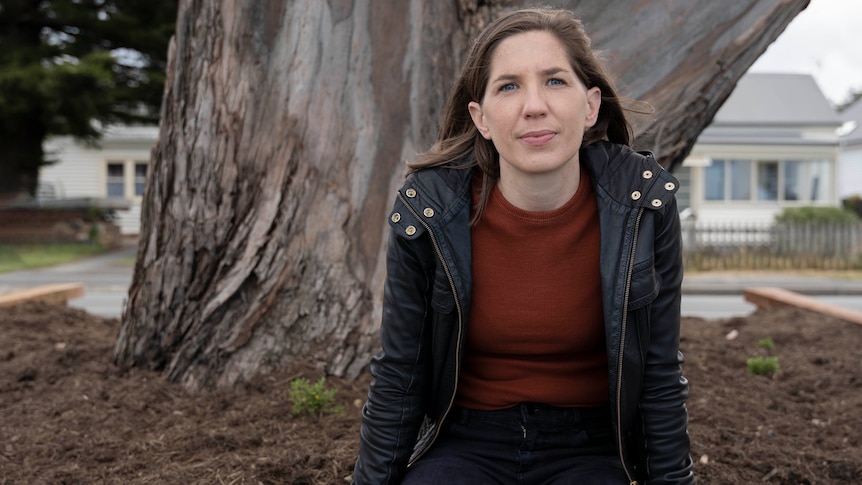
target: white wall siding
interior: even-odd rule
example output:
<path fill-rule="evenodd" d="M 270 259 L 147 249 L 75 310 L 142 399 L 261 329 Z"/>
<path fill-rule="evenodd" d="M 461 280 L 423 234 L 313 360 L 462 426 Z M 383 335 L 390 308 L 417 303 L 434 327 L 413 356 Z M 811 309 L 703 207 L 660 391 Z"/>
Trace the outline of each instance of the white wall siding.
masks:
<path fill-rule="evenodd" d="M 701 206 L 697 212 L 697 220 L 712 223 L 762 223 L 766 224 L 774 222 L 775 215 L 781 212 L 783 208 L 776 205 L 766 206 L 766 207 L 755 204 L 744 204 L 714 204 Z"/>
<path fill-rule="evenodd" d="M 47 158 L 59 160 L 55 163 L 41 168 L 39 178 L 40 184 L 44 186 L 50 185 L 59 198 L 96 197 L 104 197 L 104 189 L 99 182 L 104 178 L 100 179 L 104 164 L 101 153 L 97 150 L 75 143 L 69 136 L 48 141 L 45 148 Z"/>
<path fill-rule="evenodd" d="M 96 146 L 87 146 L 76 141 L 70 137 L 58 137 L 47 140 L 44 147 L 48 159 L 57 160 L 57 162 L 40 169 L 40 184 L 38 196 L 44 199 L 89 198 L 101 199 L 107 197 L 107 163 L 112 162 L 124 163 L 124 176 L 126 180 L 125 200 L 130 204 L 130 210 L 116 210 L 117 222 L 123 235 L 138 235 L 140 227 L 141 198 L 134 195 L 134 162 L 149 163 L 152 147 L 156 144 L 158 136 L 158 126 L 142 126 L 140 127 L 110 127 Z"/>
<path fill-rule="evenodd" d="M 133 203 L 129 210 L 122 210 L 116 211 L 116 224 L 119 226 L 121 234 L 126 235 L 138 235 L 140 231 L 140 225 L 141 203 Z"/>
<path fill-rule="evenodd" d="M 846 147 L 842 152 L 839 158 L 839 176 L 837 189 L 840 200 L 852 195 L 858 195 L 862 196 L 862 144 L 858 144 L 852 147 Z"/>

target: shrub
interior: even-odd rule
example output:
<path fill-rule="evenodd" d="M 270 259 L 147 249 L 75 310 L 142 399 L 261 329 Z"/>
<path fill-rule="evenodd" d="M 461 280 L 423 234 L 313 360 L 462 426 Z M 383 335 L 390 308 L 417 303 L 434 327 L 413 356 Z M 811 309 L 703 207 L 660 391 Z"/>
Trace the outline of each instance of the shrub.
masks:
<path fill-rule="evenodd" d="M 842 205 L 845 209 L 854 213 L 860 218 L 862 218 L 862 195 L 856 194 L 857 195 L 852 195 L 846 198 L 842 201 Z"/>
<path fill-rule="evenodd" d="M 304 378 L 299 378 L 290 382 L 290 398 L 293 404 L 292 413 L 295 417 L 302 414 L 308 414 L 316 416 L 323 414 L 340 413 L 344 407 L 335 404 L 336 389 L 328 389 L 325 385 L 325 378 L 321 377 L 316 383 L 311 384 Z"/>
<path fill-rule="evenodd" d="M 802 223 L 806 222 L 821 223 L 836 223 L 847 224 L 859 222 L 859 216 L 849 210 L 836 207 L 802 207 L 786 208 L 780 213 L 775 216 L 776 223 Z"/>

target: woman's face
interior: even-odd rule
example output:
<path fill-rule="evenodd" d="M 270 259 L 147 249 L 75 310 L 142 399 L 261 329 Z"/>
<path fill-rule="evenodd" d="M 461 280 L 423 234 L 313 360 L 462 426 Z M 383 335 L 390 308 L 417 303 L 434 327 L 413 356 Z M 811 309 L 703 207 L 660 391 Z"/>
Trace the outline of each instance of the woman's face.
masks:
<path fill-rule="evenodd" d="M 553 174 L 578 168 L 578 154 L 585 130 L 595 125 L 602 95 L 597 87 L 587 89 L 573 71 L 563 45 L 553 34 L 541 31 L 531 31 L 511 36 L 500 42 L 491 57 L 489 79 L 483 99 L 478 102 L 471 102 L 468 107 L 473 121 L 483 137 L 492 141 L 500 155 L 501 176 L 511 175 L 516 177 L 543 174 Z"/>

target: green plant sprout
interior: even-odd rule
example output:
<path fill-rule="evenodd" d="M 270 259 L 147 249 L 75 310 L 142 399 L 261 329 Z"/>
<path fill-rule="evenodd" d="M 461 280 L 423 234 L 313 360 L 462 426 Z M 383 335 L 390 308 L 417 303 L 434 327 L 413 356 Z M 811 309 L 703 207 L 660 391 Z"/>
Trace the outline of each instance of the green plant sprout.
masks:
<path fill-rule="evenodd" d="M 780 370 L 779 361 L 777 356 L 770 356 L 768 357 L 758 356 L 747 359 L 747 366 L 748 372 L 757 375 L 775 374 Z"/>
<path fill-rule="evenodd" d="M 758 347 L 770 350 L 774 348 L 775 345 L 773 340 L 771 337 L 767 337 L 758 341 L 757 344 Z"/>
<path fill-rule="evenodd" d="M 318 416 L 322 414 L 330 414 L 342 412 L 344 406 L 335 405 L 335 396 L 338 390 L 325 388 L 325 378 L 321 377 L 316 383 L 310 384 L 308 380 L 304 378 L 297 378 L 290 382 L 290 398 L 293 404 L 292 411 L 292 415 L 297 416 L 303 414 Z"/>

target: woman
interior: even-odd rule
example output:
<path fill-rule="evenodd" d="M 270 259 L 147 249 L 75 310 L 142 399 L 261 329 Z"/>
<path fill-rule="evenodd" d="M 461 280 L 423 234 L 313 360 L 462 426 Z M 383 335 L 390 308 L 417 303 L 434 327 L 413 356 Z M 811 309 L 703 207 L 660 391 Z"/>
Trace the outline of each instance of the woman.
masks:
<path fill-rule="evenodd" d="M 630 128 L 613 86 L 593 52 L 580 22 L 565 10 L 531 9 L 506 14 L 489 25 L 475 41 L 449 100 L 437 144 L 418 161 L 398 194 L 392 214 L 381 335 L 382 350 L 370 364 L 374 379 L 363 412 L 360 453 L 354 472 L 354 484 L 456 484 L 693 483 L 685 405 L 689 386 L 682 375 L 679 348 L 681 261 L 680 232 L 674 193 L 678 182 L 648 155 L 630 150 Z"/>

